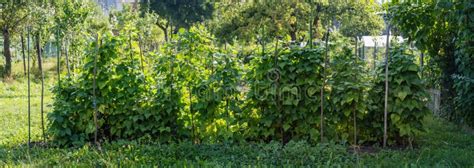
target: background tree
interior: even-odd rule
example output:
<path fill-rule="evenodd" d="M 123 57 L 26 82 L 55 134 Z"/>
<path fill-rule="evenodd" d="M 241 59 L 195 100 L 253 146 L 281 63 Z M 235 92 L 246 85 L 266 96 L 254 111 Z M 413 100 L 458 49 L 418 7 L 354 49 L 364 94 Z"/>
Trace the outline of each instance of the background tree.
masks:
<path fill-rule="evenodd" d="M 443 115 L 450 120 L 465 121 L 465 117 L 470 113 L 464 113 L 473 107 L 468 102 L 473 102 L 472 93 L 468 95 L 473 85 L 472 78 L 474 78 L 472 66 L 465 66 L 473 64 L 472 53 L 472 22 L 472 9 L 473 3 L 469 1 L 459 0 L 453 1 L 424 1 L 415 3 L 394 1 L 390 5 L 390 12 L 393 16 L 391 20 L 403 37 L 407 37 L 409 41 L 414 43 L 417 48 L 426 52 L 435 65 L 441 69 L 441 77 L 440 83 L 442 111 Z M 471 125 L 474 125 L 474 115 L 470 115 Z M 459 99 L 454 100 L 458 94 Z M 456 102 L 462 103 L 456 105 Z M 460 75 L 460 77 L 455 76 Z"/>
<path fill-rule="evenodd" d="M 168 41 L 169 37 L 168 36 L 169 33 L 177 33 L 179 28 L 183 28 L 187 29 L 194 23 L 203 21 L 207 19 L 211 18 L 214 8 L 212 3 L 202 0 L 176 0 L 172 1 L 152 0 L 147 1 L 142 7 L 151 9 L 151 11 L 155 12 L 159 17 L 156 23 L 163 31 L 165 35 L 165 41 Z"/>
<path fill-rule="evenodd" d="M 286 1 L 279 3 L 267 2 L 262 2 L 235 4 L 222 4 L 221 8 L 226 9 L 218 15 L 223 16 L 219 20 L 215 20 L 213 24 L 214 28 L 214 32 L 217 37 L 221 37 L 221 42 L 225 41 L 230 42 L 235 38 L 251 41 L 257 38 L 257 34 L 262 38 L 278 35 L 278 36 L 287 37 L 293 41 L 295 41 L 299 38 L 301 38 L 301 32 L 307 30 L 307 25 L 311 7 L 309 3 L 301 3 L 294 1 Z M 259 33 L 255 33 L 255 31 L 262 31 Z M 226 10 L 233 7 L 235 9 Z M 273 40 L 271 39 L 267 39 L 266 41 Z"/>
<path fill-rule="evenodd" d="M 344 35 L 353 37 L 356 35 L 369 35 L 378 34 L 383 27 L 383 19 L 375 13 L 379 10 L 378 4 L 373 1 L 369 1 L 358 3 L 353 2 L 343 3 L 338 1 L 324 1 L 308 2 L 286 1 L 278 3 L 271 2 L 239 3 L 221 3 L 217 5 L 216 14 L 218 14 L 211 25 L 211 28 L 217 37 L 221 37 L 221 41 L 231 42 L 234 38 L 243 39 L 255 39 L 256 32 L 265 27 L 265 32 L 259 36 L 274 36 L 276 35 L 286 37 L 290 40 L 300 42 L 308 39 L 308 35 L 309 23 L 313 28 L 312 37 L 318 39 L 323 39 L 323 33 L 329 24 L 341 30 Z"/>
<path fill-rule="evenodd" d="M 51 4 L 47 3 L 32 3 L 30 7 L 31 22 L 36 23 L 31 26 L 33 32 L 34 38 L 34 46 L 36 53 L 38 63 L 38 67 L 41 83 L 40 111 L 41 115 L 41 126 L 42 130 L 43 142 L 47 141 L 46 140 L 44 121 L 44 75 L 43 66 L 44 54 L 43 50 L 47 41 L 49 41 L 50 36 L 52 35 L 51 30 L 53 27 L 53 18 L 54 10 Z"/>
<path fill-rule="evenodd" d="M 27 10 L 27 3 L 22 1 L 15 0 L 13 1 L 4 2 L 0 3 L 0 26 L 2 30 L 3 40 L 4 40 L 3 45 L 4 49 L 5 65 L 3 74 L 4 78 L 11 78 L 12 68 L 12 57 L 10 49 L 11 42 L 10 38 L 19 30 L 18 28 L 21 24 L 27 20 L 28 13 Z"/>
<path fill-rule="evenodd" d="M 336 6 L 337 10 L 340 14 L 339 14 L 337 19 L 340 23 L 340 30 L 343 35 L 349 37 L 353 37 L 365 35 L 379 35 L 384 27 L 383 19 L 380 15 L 376 14 L 381 10 L 380 5 L 373 1 L 359 1 L 355 2 L 351 1 L 347 3 L 340 4 L 340 6 Z"/>
<path fill-rule="evenodd" d="M 91 6 L 91 2 L 87 1 L 72 1 L 69 0 L 65 1 L 57 1 L 53 2 L 55 8 L 54 23 L 55 27 L 54 30 L 50 30 L 50 32 L 57 32 L 56 39 L 60 41 L 65 44 L 59 46 L 61 47 L 57 49 L 62 50 L 64 45 L 65 60 L 67 68 L 68 75 L 70 75 L 70 62 L 71 62 L 69 49 L 70 43 L 74 43 L 84 37 L 82 33 L 80 33 L 82 29 L 85 25 L 86 19 L 94 13 Z"/>

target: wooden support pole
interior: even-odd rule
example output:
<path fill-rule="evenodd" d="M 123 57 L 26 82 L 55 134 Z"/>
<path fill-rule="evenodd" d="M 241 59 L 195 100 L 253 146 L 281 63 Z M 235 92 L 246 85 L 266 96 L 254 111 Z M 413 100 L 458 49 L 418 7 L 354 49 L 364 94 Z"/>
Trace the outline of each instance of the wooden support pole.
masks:
<path fill-rule="evenodd" d="M 373 68 L 375 71 L 376 66 L 377 54 L 377 40 L 374 41 L 374 45 L 373 60 Z"/>
<path fill-rule="evenodd" d="M 98 119 L 97 115 L 98 111 L 97 106 L 96 85 L 97 66 L 97 55 L 101 54 L 100 53 L 99 48 L 100 50 L 99 43 L 99 36 L 100 35 L 96 34 L 96 52 L 94 55 L 94 60 L 93 79 L 93 104 L 94 112 L 93 116 L 95 128 L 94 135 L 94 142 L 98 147 Z"/>
<path fill-rule="evenodd" d="M 30 29 L 28 26 L 27 31 L 27 75 L 28 83 L 27 81 L 28 91 L 28 128 L 28 147 L 31 148 L 31 108 L 30 87 Z"/>
<path fill-rule="evenodd" d="M 65 46 L 64 44 L 65 55 L 66 63 L 67 73 L 67 77 L 70 77 L 70 69 L 69 54 L 69 39 L 66 35 Z"/>
<path fill-rule="evenodd" d="M 323 73 L 323 80 L 322 85 L 320 91 L 320 113 L 320 138 L 322 143 L 323 141 L 324 135 L 324 131 L 323 127 L 324 123 L 324 91 L 326 76 L 326 71 L 327 65 L 329 62 L 328 56 L 329 48 L 328 43 L 330 32 L 329 28 L 329 24 L 328 22 L 327 33 L 326 31 L 325 48 L 324 64 Z"/>
<path fill-rule="evenodd" d="M 57 60 L 57 76 L 58 84 L 58 88 L 59 90 L 61 86 L 60 69 L 60 61 L 61 49 L 60 40 L 61 42 L 60 37 L 60 31 L 59 29 L 57 30 L 56 39 L 57 55 L 56 54 Z"/>
<path fill-rule="evenodd" d="M 41 120 L 41 124 L 43 139 L 43 143 L 47 142 L 46 141 L 45 131 L 44 122 L 44 77 L 42 56 L 41 45 L 41 37 L 39 31 L 36 35 L 36 48 L 37 52 L 38 66 L 41 76 L 41 89 L 40 106 Z"/>
<path fill-rule="evenodd" d="M 26 60 L 25 56 L 26 58 L 25 51 L 24 32 L 21 32 L 21 37 L 20 35 L 21 43 L 22 55 L 23 61 L 23 65 L 24 73 L 25 77 L 27 75 L 26 64 Z"/>
<path fill-rule="evenodd" d="M 389 61 L 388 63 L 389 57 L 389 50 L 390 52 L 389 46 L 390 48 L 389 44 L 390 40 L 389 41 L 390 35 L 390 25 L 388 25 L 387 35 L 386 44 L 386 48 L 385 67 L 385 90 L 384 109 L 384 131 L 383 142 L 383 146 L 385 149 L 387 142 L 388 135 L 387 132 L 388 123 L 387 125 L 388 115 L 388 91 L 389 93 L 388 86 L 389 86 L 388 79 L 388 69 Z"/>
<path fill-rule="evenodd" d="M 143 54 L 143 50 L 142 45 L 143 47 L 141 35 L 139 35 L 138 43 L 140 52 L 140 64 L 143 75 L 146 77 L 144 67 L 144 61 Z"/>

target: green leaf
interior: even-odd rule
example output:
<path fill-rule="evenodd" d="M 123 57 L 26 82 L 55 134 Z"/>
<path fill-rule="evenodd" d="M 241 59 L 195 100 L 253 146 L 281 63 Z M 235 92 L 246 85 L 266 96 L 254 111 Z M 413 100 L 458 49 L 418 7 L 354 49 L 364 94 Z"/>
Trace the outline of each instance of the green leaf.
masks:
<path fill-rule="evenodd" d="M 390 116 L 393 123 L 398 123 L 399 119 L 400 121 L 400 116 L 397 114 L 391 114 Z"/>
<path fill-rule="evenodd" d="M 409 66 L 408 69 L 410 71 L 412 71 L 417 72 L 418 70 L 418 68 L 416 64 L 413 64 Z"/>
<path fill-rule="evenodd" d="M 408 94 L 408 93 L 404 91 L 400 91 L 397 93 L 397 97 L 401 99 L 403 101 Z"/>
<path fill-rule="evenodd" d="M 285 123 L 283 126 L 284 131 L 286 131 L 291 127 L 289 123 Z"/>

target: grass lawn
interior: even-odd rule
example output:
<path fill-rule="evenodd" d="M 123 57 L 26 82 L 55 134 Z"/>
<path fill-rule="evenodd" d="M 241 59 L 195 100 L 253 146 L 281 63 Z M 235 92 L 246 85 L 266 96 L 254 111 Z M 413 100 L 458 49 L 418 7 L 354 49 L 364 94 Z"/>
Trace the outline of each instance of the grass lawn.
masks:
<path fill-rule="evenodd" d="M 434 167 L 474 167 L 474 135 L 472 130 L 452 124 L 430 116 L 425 119 L 426 132 L 420 134 L 417 138 L 418 145 L 416 149 L 388 150 L 377 149 L 377 152 L 356 154 L 349 152 L 347 146 L 330 143 L 326 144 L 312 145 L 302 142 L 291 142 L 283 147 L 278 143 L 202 144 L 194 145 L 189 142 L 185 142 L 173 144 L 155 144 L 152 139 L 140 141 L 127 141 L 102 144 L 102 150 L 100 151 L 88 145 L 78 148 L 50 148 L 35 146 L 29 150 L 26 144 L 28 136 L 27 117 L 27 84 L 24 78 L 5 83 L 0 81 L 0 167 L 11 166 L 78 166 L 85 167 L 98 166 L 116 167 L 120 166 L 131 167 L 160 165 L 164 166 L 193 167 L 227 167 L 231 166 L 240 167 L 247 165 L 259 167 L 288 166 L 312 166 L 316 165 L 329 166 L 335 166 L 340 165 L 344 166 L 395 167 L 407 166 Z M 32 140 L 36 142 L 41 141 L 40 108 L 40 86 L 39 81 L 33 81 L 31 93 Z M 46 83 L 45 111 L 51 111 L 52 96 L 49 89 L 54 83 L 53 76 L 50 71 L 49 77 Z"/>

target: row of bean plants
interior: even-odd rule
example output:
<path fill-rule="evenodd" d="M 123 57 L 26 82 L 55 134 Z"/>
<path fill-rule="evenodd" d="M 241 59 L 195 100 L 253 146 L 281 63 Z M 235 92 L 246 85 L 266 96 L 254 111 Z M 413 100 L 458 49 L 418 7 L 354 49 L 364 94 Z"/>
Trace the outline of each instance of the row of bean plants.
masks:
<path fill-rule="evenodd" d="M 380 143 L 383 132 L 383 99 L 384 91 L 383 64 L 375 71 L 376 76 L 371 76 L 363 61 L 357 58 L 347 44 L 332 45 L 330 55 L 331 61 L 325 60 L 326 48 L 319 46 L 312 48 L 286 47 L 276 46 L 265 54 L 256 56 L 246 63 L 229 49 L 224 50 L 214 45 L 212 36 L 198 27 L 193 27 L 188 31 L 180 30 L 171 42 L 164 44 L 159 51 L 151 51 L 146 54 L 153 66 L 149 78 L 145 77 L 148 68 L 141 67 L 142 56 L 138 46 L 124 33 L 119 34 L 105 33 L 92 43 L 84 57 L 82 68 L 78 74 L 65 81 L 54 89 L 55 96 L 54 109 L 49 115 L 50 122 L 49 129 L 50 137 L 61 145 L 79 145 L 93 140 L 96 133 L 101 141 L 128 139 L 152 138 L 164 142 L 188 140 L 198 143 L 212 143 L 234 141 L 279 141 L 285 143 L 291 140 L 304 140 L 316 143 L 322 140 L 331 140 L 356 144 Z M 417 132 L 422 130 L 421 120 L 426 113 L 425 104 L 427 100 L 423 81 L 419 76 L 419 67 L 413 63 L 413 57 L 402 47 L 392 49 L 389 62 L 389 139 L 393 145 L 412 141 Z M 93 118 L 97 108 L 97 123 Z M 324 139 L 319 139 L 324 131 Z"/>

